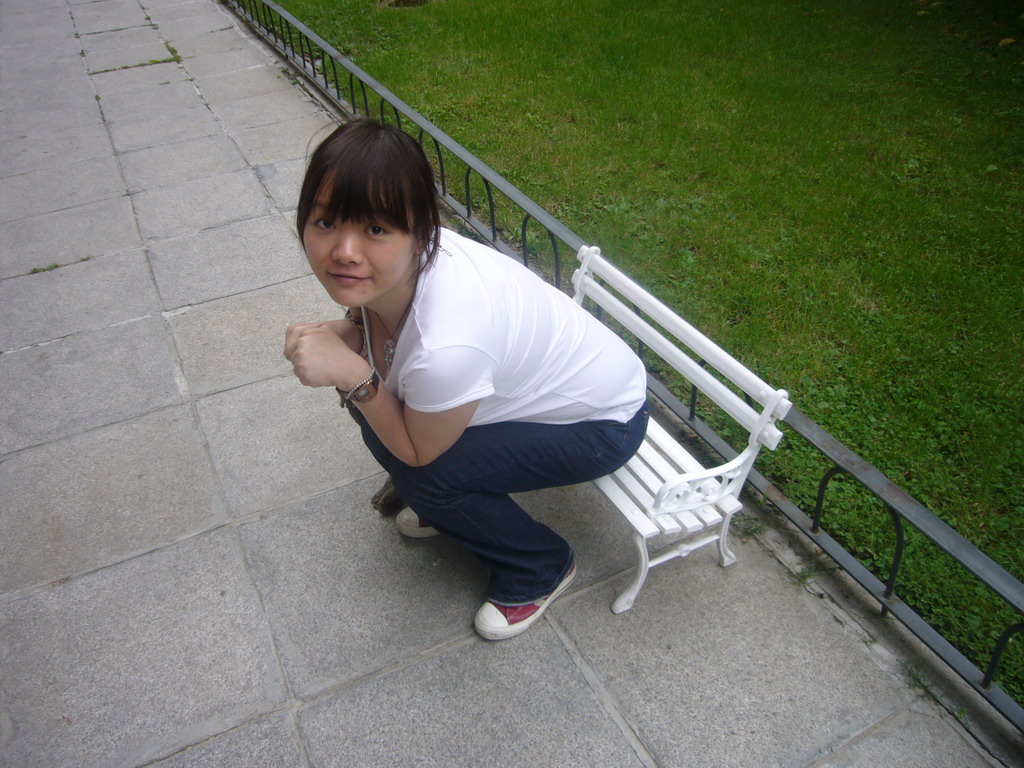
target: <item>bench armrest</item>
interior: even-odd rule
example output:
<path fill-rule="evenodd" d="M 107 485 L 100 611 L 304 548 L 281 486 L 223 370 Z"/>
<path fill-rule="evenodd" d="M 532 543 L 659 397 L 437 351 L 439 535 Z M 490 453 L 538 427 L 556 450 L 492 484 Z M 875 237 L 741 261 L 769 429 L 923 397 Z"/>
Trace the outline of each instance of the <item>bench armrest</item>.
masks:
<path fill-rule="evenodd" d="M 651 511 L 652 515 L 663 514 L 670 514 L 715 504 L 728 495 L 738 496 L 758 452 L 757 446 L 749 446 L 729 462 L 713 468 L 681 474 L 666 481 L 657 492 Z"/>

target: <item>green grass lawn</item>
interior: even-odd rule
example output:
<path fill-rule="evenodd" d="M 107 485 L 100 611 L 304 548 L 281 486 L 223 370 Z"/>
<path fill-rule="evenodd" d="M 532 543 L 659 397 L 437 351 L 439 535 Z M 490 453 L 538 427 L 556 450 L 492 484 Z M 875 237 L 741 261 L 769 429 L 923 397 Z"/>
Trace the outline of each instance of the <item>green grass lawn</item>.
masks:
<path fill-rule="evenodd" d="M 543 206 L 773 384 L 787 388 L 798 407 L 961 532 L 1018 578 L 1024 580 L 1024 309 L 1024 188 L 1024 1 L 770 0 L 759 2 L 675 0 L 442 0 L 419 8 L 387 9 L 369 0 L 284 0 L 284 7 Z M 972 588 L 955 567 L 913 536 L 899 594 L 925 612 L 980 663 L 1012 616 Z M 824 524 L 877 572 L 884 572 L 892 546 L 888 516 L 838 480 Z M 821 471 L 810 454 L 791 444 L 761 464 L 808 510 Z M 1020 698 L 1024 692 L 1024 642 L 1017 639 L 1001 682 Z"/>

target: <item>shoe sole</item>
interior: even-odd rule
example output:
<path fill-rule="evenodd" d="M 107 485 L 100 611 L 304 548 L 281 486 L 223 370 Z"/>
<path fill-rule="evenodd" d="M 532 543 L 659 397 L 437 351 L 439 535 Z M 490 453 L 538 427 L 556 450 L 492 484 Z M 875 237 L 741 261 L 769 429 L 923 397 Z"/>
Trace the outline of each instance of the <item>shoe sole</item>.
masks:
<path fill-rule="evenodd" d="M 419 526 L 412 528 L 400 525 L 396 525 L 400 534 L 406 537 L 413 538 L 426 538 L 438 535 L 439 531 L 433 527 L 427 526 Z"/>
<path fill-rule="evenodd" d="M 497 640 L 508 639 L 523 633 L 539 620 L 552 602 L 566 590 L 573 582 L 578 572 L 575 563 L 571 570 L 562 581 L 533 615 L 513 626 L 494 629 L 482 627 L 474 621 L 476 632 L 486 640 Z"/>

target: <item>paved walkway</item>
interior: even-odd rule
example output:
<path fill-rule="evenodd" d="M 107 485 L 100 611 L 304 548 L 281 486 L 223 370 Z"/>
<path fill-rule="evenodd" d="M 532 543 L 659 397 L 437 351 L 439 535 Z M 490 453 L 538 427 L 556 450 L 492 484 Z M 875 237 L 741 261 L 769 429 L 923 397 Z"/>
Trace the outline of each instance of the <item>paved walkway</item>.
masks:
<path fill-rule="evenodd" d="M 778 559 L 802 563 L 782 534 L 769 528 L 735 546 L 740 562 L 725 571 L 702 553 L 654 571 L 634 610 L 615 617 L 608 608 L 633 556 L 626 528 L 586 486 L 530 495 L 523 502 L 575 543 L 582 578 L 537 627 L 516 640 L 491 645 L 475 637 L 470 623 L 485 583 L 480 567 L 443 540 L 405 541 L 368 504 L 383 479 L 330 391 L 304 389 L 290 374 L 280 352 L 286 323 L 336 315 L 305 267 L 290 221 L 308 142 L 332 119 L 223 8 L 209 0 L 0 0 L 0 398 L 0 767 L 111 766 L 772 766 L 990 766 L 998 763 L 903 673 L 907 662 L 952 706 L 966 705 L 971 729 L 984 735 L 989 718 L 974 699 L 931 677 L 927 666 L 858 603 L 821 596 L 815 582 L 798 583 Z M 1007 764 L 1017 743 L 997 723 L 988 747 Z"/>

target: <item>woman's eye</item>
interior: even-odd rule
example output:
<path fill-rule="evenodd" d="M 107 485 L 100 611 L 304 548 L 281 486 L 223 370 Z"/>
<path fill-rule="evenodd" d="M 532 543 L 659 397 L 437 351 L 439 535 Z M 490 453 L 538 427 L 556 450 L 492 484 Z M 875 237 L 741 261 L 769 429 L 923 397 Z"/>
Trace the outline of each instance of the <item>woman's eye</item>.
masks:
<path fill-rule="evenodd" d="M 368 231 L 371 235 L 378 236 L 386 234 L 386 230 L 382 227 L 378 225 L 371 225 L 368 227 Z"/>
<path fill-rule="evenodd" d="M 327 219 L 322 218 L 315 220 L 315 226 L 326 229 L 333 228 L 333 222 L 327 220 Z"/>

